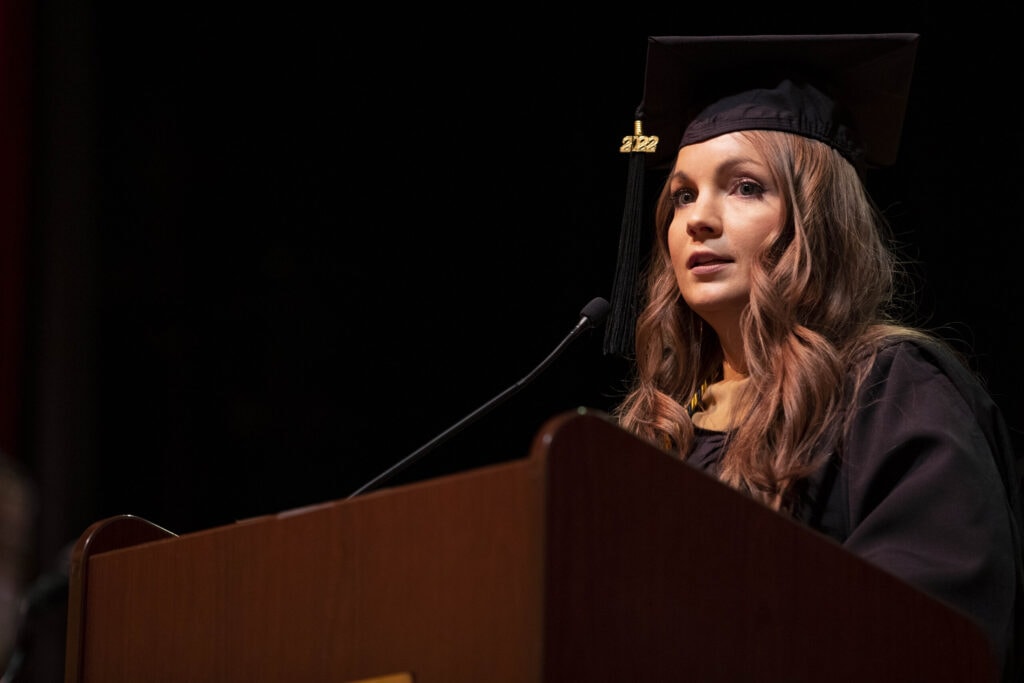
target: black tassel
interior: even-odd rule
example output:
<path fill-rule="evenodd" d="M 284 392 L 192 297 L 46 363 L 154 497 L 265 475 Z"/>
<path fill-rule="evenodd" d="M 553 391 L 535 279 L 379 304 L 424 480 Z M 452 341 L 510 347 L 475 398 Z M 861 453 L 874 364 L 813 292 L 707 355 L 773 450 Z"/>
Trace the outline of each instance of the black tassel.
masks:
<path fill-rule="evenodd" d="M 641 124 L 638 119 L 635 123 L 635 135 L 624 138 L 621 150 L 629 153 L 627 187 L 621 227 L 616 269 L 611 298 L 611 308 L 605 329 L 604 354 L 631 357 L 634 353 L 635 329 L 640 297 L 640 250 L 643 234 L 645 204 L 644 200 L 645 154 L 656 151 L 658 137 L 642 135 Z"/>

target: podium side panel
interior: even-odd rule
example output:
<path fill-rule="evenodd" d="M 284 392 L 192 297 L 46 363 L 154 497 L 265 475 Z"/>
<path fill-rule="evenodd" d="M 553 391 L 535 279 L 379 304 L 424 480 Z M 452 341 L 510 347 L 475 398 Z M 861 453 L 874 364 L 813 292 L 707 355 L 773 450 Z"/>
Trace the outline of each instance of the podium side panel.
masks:
<path fill-rule="evenodd" d="M 541 648 L 542 545 L 541 470 L 532 462 L 524 460 L 271 516 L 91 557 L 88 578 L 88 632 L 84 649 L 83 680 L 88 683 L 213 681 L 337 683 L 407 673 L 418 683 L 522 682 L 539 679 Z"/>

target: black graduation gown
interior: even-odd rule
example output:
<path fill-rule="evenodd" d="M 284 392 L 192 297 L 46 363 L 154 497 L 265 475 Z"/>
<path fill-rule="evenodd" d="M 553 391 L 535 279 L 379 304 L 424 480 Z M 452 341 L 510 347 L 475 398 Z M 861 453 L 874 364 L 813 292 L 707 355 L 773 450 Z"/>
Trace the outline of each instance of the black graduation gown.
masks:
<path fill-rule="evenodd" d="M 876 359 L 841 450 L 809 485 L 804 504 L 796 516 L 805 524 L 839 542 L 850 551 L 974 618 L 989 636 L 998 662 L 1003 662 L 1014 647 L 1014 612 L 1020 609 L 1021 553 L 1019 535 L 1018 480 L 1008 433 L 998 409 L 982 386 L 947 350 L 929 343 L 901 341 L 885 347 Z M 725 433 L 696 429 L 696 443 L 688 462 L 713 474 L 722 455 Z"/>

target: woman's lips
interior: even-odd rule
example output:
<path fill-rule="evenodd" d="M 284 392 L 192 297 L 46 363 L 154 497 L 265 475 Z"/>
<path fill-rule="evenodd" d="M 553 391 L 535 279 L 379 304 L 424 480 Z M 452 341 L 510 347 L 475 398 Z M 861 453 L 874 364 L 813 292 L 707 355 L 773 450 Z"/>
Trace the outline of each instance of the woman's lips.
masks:
<path fill-rule="evenodd" d="M 696 275 L 707 275 L 716 273 L 726 267 L 731 262 L 725 261 L 712 261 L 691 267 L 690 272 Z"/>
<path fill-rule="evenodd" d="M 702 252 L 691 255 L 687 262 L 688 269 L 693 273 L 699 275 L 713 274 L 721 270 L 731 263 L 732 259 L 716 254 L 708 252 Z"/>

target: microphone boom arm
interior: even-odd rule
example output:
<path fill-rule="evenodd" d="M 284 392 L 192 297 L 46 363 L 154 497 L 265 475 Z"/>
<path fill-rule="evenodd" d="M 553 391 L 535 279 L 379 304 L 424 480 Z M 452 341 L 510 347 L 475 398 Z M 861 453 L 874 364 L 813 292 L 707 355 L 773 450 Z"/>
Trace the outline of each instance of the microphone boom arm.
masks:
<path fill-rule="evenodd" d="M 572 330 L 544 360 L 525 376 L 399 461 L 366 483 L 349 495 L 347 499 L 358 496 L 395 475 L 415 462 L 424 455 L 479 419 L 523 388 L 560 356 L 564 349 L 584 331 L 603 322 L 608 312 L 609 304 L 604 298 L 597 297 L 589 302 L 582 310 L 580 320 Z"/>

